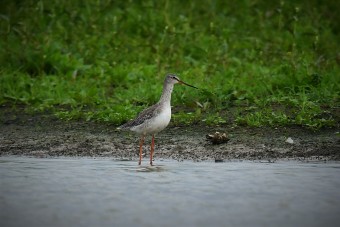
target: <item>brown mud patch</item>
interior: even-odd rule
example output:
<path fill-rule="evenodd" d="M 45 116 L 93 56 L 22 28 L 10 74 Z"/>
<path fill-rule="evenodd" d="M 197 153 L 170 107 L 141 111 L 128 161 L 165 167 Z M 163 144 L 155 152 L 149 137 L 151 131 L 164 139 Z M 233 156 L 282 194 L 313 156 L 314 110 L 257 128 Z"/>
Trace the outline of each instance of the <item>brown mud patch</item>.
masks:
<path fill-rule="evenodd" d="M 340 160 L 340 145 L 339 128 L 323 129 L 316 132 L 299 127 L 277 128 L 258 128 L 236 127 L 210 127 L 202 126 L 176 127 L 170 124 L 168 128 L 156 136 L 155 159 L 191 160 L 195 161 L 210 160 L 220 161 L 233 159 L 274 161 L 279 159 L 298 160 Z M 1 108 L 0 125 L 0 156 L 13 155 L 23 155 L 39 157 L 62 156 L 77 156 L 108 157 L 125 160 L 138 160 L 138 136 L 131 133 L 118 131 L 115 126 L 109 124 L 77 121 L 62 121 L 49 114 L 39 114 L 32 116 L 23 112 L 11 111 Z M 228 133 L 230 140 L 226 143 L 214 145 L 206 139 L 206 135 L 216 131 Z M 151 138 L 147 137 L 144 147 L 145 154 L 148 158 Z M 294 143 L 285 142 L 290 137 Z"/>

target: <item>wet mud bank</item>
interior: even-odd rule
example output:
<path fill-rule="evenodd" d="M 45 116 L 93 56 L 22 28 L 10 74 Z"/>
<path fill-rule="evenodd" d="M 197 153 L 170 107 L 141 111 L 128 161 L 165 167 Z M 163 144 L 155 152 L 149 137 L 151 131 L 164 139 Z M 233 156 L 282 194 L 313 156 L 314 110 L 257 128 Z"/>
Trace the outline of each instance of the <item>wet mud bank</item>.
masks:
<path fill-rule="evenodd" d="M 178 127 L 171 125 L 156 136 L 155 160 L 160 159 L 188 160 L 199 161 L 210 160 L 218 162 L 235 159 L 244 160 L 257 160 L 272 161 L 285 159 L 306 161 L 315 160 L 340 160 L 340 145 L 339 128 L 325 129 L 314 132 L 310 130 L 298 127 L 280 128 L 259 128 L 231 127 L 227 126 L 219 127 L 192 126 L 188 127 Z M 48 114 L 32 115 L 7 112 L 2 112 L 0 126 L 0 155 L 22 155 L 39 157 L 66 156 L 110 157 L 121 160 L 138 160 L 138 136 L 132 133 L 118 131 L 115 126 L 108 124 L 78 121 L 70 122 L 59 120 Z M 226 133 L 230 141 L 220 144 L 214 144 L 205 137 L 209 134 L 217 132 Z M 148 158 L 151 139 L 149 136 L 144 143 L 144 154 Z"/>

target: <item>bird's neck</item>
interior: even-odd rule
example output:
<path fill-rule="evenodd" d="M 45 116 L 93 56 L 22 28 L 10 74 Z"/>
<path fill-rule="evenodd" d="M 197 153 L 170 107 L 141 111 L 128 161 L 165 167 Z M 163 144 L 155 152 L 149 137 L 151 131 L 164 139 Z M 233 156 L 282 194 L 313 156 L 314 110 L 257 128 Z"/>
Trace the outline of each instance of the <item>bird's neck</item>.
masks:
<path fill-rule="evenodd" d="M 171 105 L 171 96 L 173 89 L 174 84 L 164 83 L 163 90 L 161 97 L 159 102 L 166 105 Z"/>

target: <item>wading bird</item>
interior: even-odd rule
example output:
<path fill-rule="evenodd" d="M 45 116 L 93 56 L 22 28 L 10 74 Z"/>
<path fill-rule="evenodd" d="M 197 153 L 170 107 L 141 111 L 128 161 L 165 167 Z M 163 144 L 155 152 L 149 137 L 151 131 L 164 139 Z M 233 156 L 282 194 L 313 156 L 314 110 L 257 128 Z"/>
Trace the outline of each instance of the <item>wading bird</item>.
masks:
<path fill-rule="evenodd" d="M 166 128 L 170 121 L 171 117 L 171 95 L 173 88 L 175 84 L 181 84 L 186 85 L 193 88 L 197 88 L 182 81 L 175 75 L 169 74 L 165 77 L 162 94 L 159 101 L 154 105 L 146 109 L 139 114 L 135 119 L 128 122 L 120 126 L 118 129 L 130 130 L 140 135 L 139 150 L 139 160 L 138 164 L 141 165 L 142 157 L 142 148 L 146 135 L 150 134 L 152 135 L 152 139 L 150 155 L 150 165 L 154 164 L 153 163 L 153 157 L 155 141 L 155 134 L 161 131 Z"/>

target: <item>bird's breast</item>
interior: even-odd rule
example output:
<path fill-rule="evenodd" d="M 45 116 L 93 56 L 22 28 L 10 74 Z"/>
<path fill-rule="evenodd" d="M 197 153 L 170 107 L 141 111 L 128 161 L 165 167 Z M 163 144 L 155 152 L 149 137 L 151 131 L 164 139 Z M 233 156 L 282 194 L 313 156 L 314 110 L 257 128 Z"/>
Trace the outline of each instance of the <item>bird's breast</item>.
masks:
<path fill-rule="evenodd" d="M 158 132 L 166 128 L 170 121 L 171 117 L 171 108 L 165 108 L 158 114 L 153 118 L 151 120 L 149 123 L 150 125 L 150 127 L 149 127 L 152 132 L 150 133 L 157 132 Z"/>

